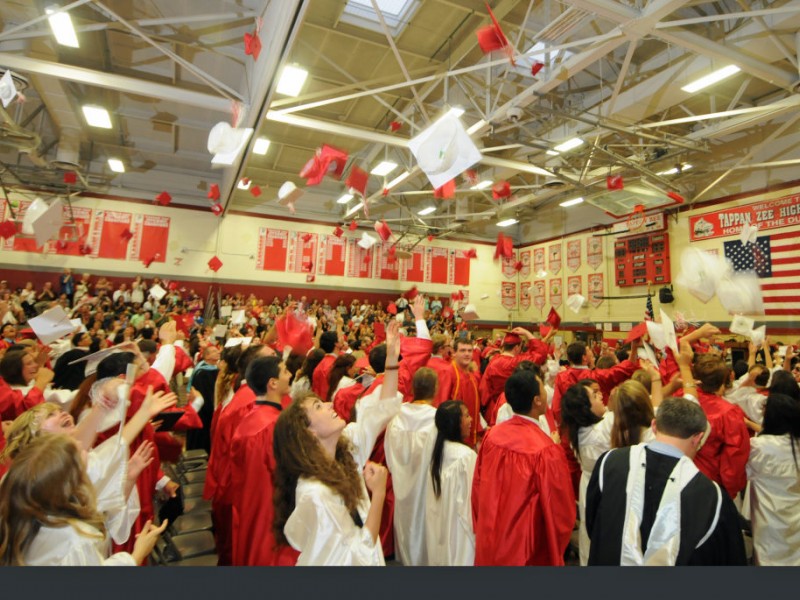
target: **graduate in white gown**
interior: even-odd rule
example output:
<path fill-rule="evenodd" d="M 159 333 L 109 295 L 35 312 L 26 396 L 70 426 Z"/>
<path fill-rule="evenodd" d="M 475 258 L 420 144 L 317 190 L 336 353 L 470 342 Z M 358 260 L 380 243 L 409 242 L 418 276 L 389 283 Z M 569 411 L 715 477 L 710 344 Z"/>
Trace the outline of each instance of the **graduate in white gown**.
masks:
<path fill-rule="evenodd" d="M 347 424 L 336 414 L 330 402 L 324 402 L 312 393 L 295 401 L 281 413 L 274 430 L 275 478 L 275 533 L 278 543 L 287 543 L 300 552 L 297 566 L 381 566 L 385 564 L 380 540 L 378 536 L 388 474 L 385 468 L 367 460 L 378 436 L 401 407 L 402 395 L 397 393 L 399 344 L 398 325 L 394 319 L 387 327 L 387 360 L 383 384 L 356 403 L 357 421 Z M 372 494 L 371 502 L 367 494 L 367 487 Z"/>
<path fill-rule="evenodd" d="M 395 547 L 399 560 L 406 566 L 423 566 L 429 564 L 426 546 L 425 492 L 436 433 L 435 418 L 436 410 L 432 405 L 438 389 L 438 380 L 436 372 L 428 368 L 421 368 L 412 376 L 413 402 L 403 404 L 398 415 L 387 425 L 384 445 L 387 465 L 391 474 L 395 500 L 394 523 Z"/>
<path fill-rule="evenodd" d="M 425 503 L 426 538 L 427 555 L 431 566 L 470 566 L 474 565 L 475 545 L 471 504 L 471 492 L 477 453 L 464 442 L 470 438 L 472 420 L 469 411 L 464 403 L 459 401 L 444 401 L 436 411 L 435 421 L 437 432 L 427 479 Z"/>
<path fill-rule="evenodd" d="M 755 560 L 757 565 L 782 566 L 800 566 L 800 472 L 798 468 L 800 449 L 800 401 L 783 394 L 771 394 L 766 401 L 762 433 L 751 440 L 750 456 L 747 465 L 747 472 L 750 485 L 751 514 Z"/>
<path fill-rule="evenodd" d="M 155 528 L 149 521 L 137 540 L 132 554 L 118 553 L 109 557 L 110 540 L 107 535 L 104 516 L 97 510 L 96 496 L 85 469 L 85 454 L 71 436 L 59 434 L 41 436 L 30 443 L 17 454 L 11 467 L 0 485 L 0 565 L 15 566 L 135 566 L 146 559 L 167 523 L 163 523 L 161 528 Z"/>

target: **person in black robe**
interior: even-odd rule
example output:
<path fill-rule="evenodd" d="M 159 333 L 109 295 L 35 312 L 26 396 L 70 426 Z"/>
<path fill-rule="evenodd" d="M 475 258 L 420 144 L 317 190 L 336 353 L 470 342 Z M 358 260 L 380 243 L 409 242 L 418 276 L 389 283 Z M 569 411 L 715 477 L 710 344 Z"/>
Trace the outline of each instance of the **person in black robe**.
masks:
<path fill-rule="evenodd" d="M 739 516 L 731 499 L 719 486 L 697 470 L 691 461 L 706 437 L 707 420 L 700 406 L 684 398 L 670 398 L 661 403 L 654 424 L 657 441 L 632 447 L 614 449 L 604 454 L 597 462 L 588 486 L 586 506 L 586 525 L 591 541 L 588 565 L 747 565 Z M 679 493 L 679 518 L 675 505 L 670 506 L 668 485 Z M 643 494 L 643 502 L 638 511 L 635 506 L 636 489 Z M 626 491 L 630 481 L 632 491 L 630 502 Z"/>
<path fill-rule="evenodd" d="M 189 389 L 195 389 L 203 398 L 203 404 L 198 413 L 203 424 L 202 429 L 192 429 L 187 431 L 186 438 L 186 450 L 203 449 L 210 454 L 211 442 L 210 430 L 215 406 L 215 389 L 217 377 L 219 371 L 217 365 L 220 355 L 219 349 L 213 346 L 209 346 L 204 351 L 202 360 L 198 363 L 193 372 L 189 384 Z"/>

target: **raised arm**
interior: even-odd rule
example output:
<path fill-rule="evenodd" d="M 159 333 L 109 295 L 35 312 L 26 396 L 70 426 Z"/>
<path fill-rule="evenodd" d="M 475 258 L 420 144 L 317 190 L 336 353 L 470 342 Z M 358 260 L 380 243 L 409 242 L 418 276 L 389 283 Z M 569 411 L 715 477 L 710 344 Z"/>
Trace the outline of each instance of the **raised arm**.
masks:
<path fill-rule="evenodd" d="M 415 320 L 416 332 L 416 337 L 420 339 L 425 339 L 429 340 L 431 339 L 428 327 L 424 317 L 425 311 L 424 304 L 424 300 L 421 295 L 417 295 L 414 300 L 411 309 Z"/>
<path fill-rule="evenodd" d="M 398 374 L 399 366 L 398 362 L 400 347 L 399 324 L 396 319 L 392 319 L 386 327 L 386 354 L 385 371 L 381 396 L 381 400 L 395 398 L 398 390 Z"/>
<path fill-rule="evenodd" d="M 128 421 L 125 425 L 122 431 L 122 437 L 129 446 L 151 419 L 160 413 L 175 405 L 177 401 L 177 396 L 173 393 L 158 392 L 154 393 L 152 387 L 148 387 L 147 393 L 139 409 Z"/>

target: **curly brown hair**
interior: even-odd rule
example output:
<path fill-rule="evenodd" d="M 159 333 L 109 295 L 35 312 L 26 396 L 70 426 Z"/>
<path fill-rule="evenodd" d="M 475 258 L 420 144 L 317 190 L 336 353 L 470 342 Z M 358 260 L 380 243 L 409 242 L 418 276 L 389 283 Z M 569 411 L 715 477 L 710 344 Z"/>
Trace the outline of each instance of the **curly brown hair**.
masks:
<path fill-rule="evenodd" d="M 67 435 L 55 434 L 37 438 L 19 452 L 6 476 L 0 484 L 0 566 L 19 566 L 24 564 L 24 555 L 42 526 L 51 527 L 71 526 L 78 522 L 84 523 L 97 530 L 97 537 L 103 540 L 106 531 L 102 515 L 97 511 L 95 492 L 83 465 L 81 454 L 75 441 Z M 83 535 L 87 535 L 84 530 L 75 528 Z"/>
<path fill-rule="evenodd" d="M 274 497 L 275 517 L 273 523 L 273 531 L 278 544 L 289 544 L 282 529 L 295 508 L 295 496 L 297 484 L 300 477 L 317 479 L 340 495 L 350 513 L 356 512 L 359 501 L 366 498 L 358 467 L 352 455 L 351 443 L 346 436 L 340 436 L 333 461 L 327 456 L 319 442 L 309 428 L 310 423 L 305 407 L 310 401 L 319 400 L 317 395 L 310 393 L 295 401 L 287 408 L 283 410 L 275 425 L 273 440 L 273 448 L 276 464 L 274 476 Z"/>

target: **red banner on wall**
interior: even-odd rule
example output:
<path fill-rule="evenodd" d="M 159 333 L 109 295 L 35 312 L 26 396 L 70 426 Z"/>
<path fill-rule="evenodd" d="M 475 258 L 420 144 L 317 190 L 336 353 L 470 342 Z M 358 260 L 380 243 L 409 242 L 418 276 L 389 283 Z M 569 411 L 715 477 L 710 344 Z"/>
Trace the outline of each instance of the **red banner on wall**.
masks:
<path fill-rule="evenodd" d="M 575 239 L 567 242 L 567 265 L 571 271 L 575 272 L 581 265 L 581 239 Z"/>
<path fill-rule="evenodd" d="M 603 239 L 596 237 L 589 237 L 587 240 L 587 263 L 595 270 L 603 261 Z"/>
<path fill-rule="evenodd" d="M 451 285 L 465 286 L 469 286 L 470 276 L 470 265 L 471 261 L 466 250 L 453 250 L 451 258 L 451 271 L 452 275 L 448 281 Z"/>
<path fill-rule="evenodd" d="M 502 272 L 504 277 L 509 279 L 517 276 L 516 264 L 517 260 L 517 253 L 515 249 L 512 257 L 508 258 L 502 258 Z"/>
<path fill-rule="evenodd" d="M 358 245 L 358 239 L 351 237 L 348 241 L 347 276 L 353 278 L 371 278 L 372 274 L 372 269 L 373 251 L 365 249 Z"/>
<path fill-rule="evenodd" d="M 593 273 L 588 275 L 587 283 L 589 303 L 595 307 L 599 306 L 604 300 L 600 297 L 605 295 L 603 287 L 603 273 Z"/>
<path fill-rule="evenodd" d="M 336 276 L 344 276 L 345 270 L 345 239 L 332 235 L 321 235 L 319 242 L 319 250 L 317 260 L 317 273 L 321 275 Z"/>
<path fill-rule="evenodd" d="M 425 280 L 425 247 L 418 246 L 411 250 L 412 256 L 409 258 L 401 261 L 401 277 L 403 281 L 423 283 Z"/>
<path fill-rule="evenodd" d="M 165 262 L 167 254 L 170 225 L 170 217 L 147 215 L 136 215 L 133 220 L 133 237 L 131 241 L 129 252 L 129 259 L 134 260 Z"/>
<path fill-rule="evenodd" d="M 448 250 L 446 248 L 432 247 L 426 248 L 425 283 L 447 284 L 448 280 L 449 260 Z"/>
<path fill-rule="evenodd" d="M 550 297 L 550 303 L 553 308 L 557 308 L 561 306 L 562 303 L 563 293 L 562 281 L 560 277 L 555 279 L 550 279 L 549 283 Z"/>
<path fill-rule="evenodd" d="M 73 206 L 71 212 L 72 220 L 70 220 L 70 208 L 67 206 L 63 206 L 63 219 L 66 224 L 59 230 L 58 240 L 54 240 L 50 242 L 50 249 L 60 255 L 65 255 L 76 256 L 80 255 L 80 246 L 87 242 L 91 226 L 92 216 L 92 209 L 84 207 L 77 207 Z"/>
<path fill-rule="evenodd" d="M 800 224 L 800 194 L 786 196 L 773 200 L 758 202 L 747 205 L 734 207 L 690 217 L 690 237 L 691 241 L 738 235 L 744 224 L 757 225 L 760 231 L 781 228 Z"/>
<path fill-rule="evenodd" d="M 546 271 L 545 254 L 545 247 L 534 249 L 533 254 L 533 271 L 535 275 L 541 277 L 542 272 Z"/>
<path fill-rule="evenodd" d="M 22 235 L 18 233 L 13 237 L 3 240 L 3 249 L 25 252 L 38 253 L 42 253 L 47 244 L 41 247 L 37 247 L 33 235 Z M 21 223 L 28 208 L 33 201 L 27 200 L 20 200 L 16 210 L 16 215 L 19 223 Z M 18 225 L 17 231 L 21 232 L 21 225 Z"/>
<path fill-rule="evenodd" d="M 501 303 L 504 308 L 508 310 L 512 310 L 516 308 L 517 304 L 516 287 L 516 282 L 502 282 L 501 293 Z"/>
<path fill-rule="evenodd" d="M 527 310 L 530 308 L 532 299 L 531 296 L 531 292 L 532 282 L 520 282 L 520 305 L 522 309 Z"/>
<path fill-rule="evenodd" d="M 551 245 L 549 248 L 549 269 L 552 274 L 557 274 L 560 272 L 562 264 L 562 250 L 560 242 L 559 244 Z"/>
<path fill-rule="evenodd" d="M 131 229 L 132 223 L 132 217 L 131 213 L 103 210 L 98 210 L 96 214 L 90 244 L 92 250 L 91 257 L 96 258 L 126 260 L 129 240 L 123 235 L 124 232 Z"/>
<path fill-rule="evenodd" d="M 289 232 L 289 239 L 288 268 L 289 272 L 316 274 L 316 266 L 318 234 L 295 232 Z M 309 263 L 311 264 L 311 269 L 307 268 Z"/>
<path fill-rule="evenodd" d="M 576 294 L 582 294 L 582 285 L 581 276 L 568 276 L 567 291 L 568 296 Z"/>
<path fill-rule="evenodd" d="M 285 273 L 287 260 L 289 231 L 284 230 L 280 230 L 263 227 L 259 229 L 259 242 L 256 267 L 260 270 L 280 271 Z"/>
<path fill-rule="evenodd" d="M 522 264 L 522 268 L 519 272 L 520 277 L 524 279 L 529 277 L 531 273 L 531 250 L 519 251 L 519 260 Z"/>
<path fill-rule="evenodd" d="M 389 256 L 389 249 L 394 245 L 390 242 L 378 242 L 373 247 L 373 252 L 375 252 L 374 269 L 373 277 L 388 280 L 399 280 L 399 260 L 395 257 Z"/>
<path fill-rule="evenodd" d="M 546 295 L 545 280 L 535 280 L 533 284 L 533 305 L 541 312 L 546 302 Z"/>

